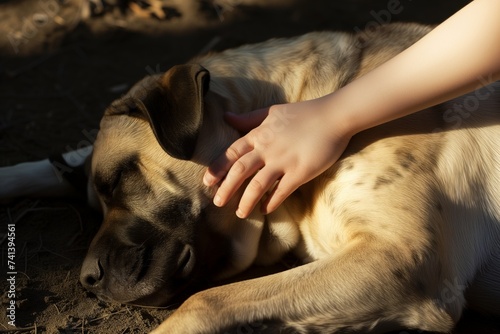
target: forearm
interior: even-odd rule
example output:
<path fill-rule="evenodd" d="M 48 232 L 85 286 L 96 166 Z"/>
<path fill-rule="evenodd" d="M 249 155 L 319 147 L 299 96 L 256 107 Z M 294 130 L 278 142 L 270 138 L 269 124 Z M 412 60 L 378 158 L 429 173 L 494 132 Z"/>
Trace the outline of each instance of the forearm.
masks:
<path fill-rule="evenodd" d="M 346 132 L 351 135 L 361 131 L 445 101 L 480 87 L 482 83 L 500 79 L 500 0 L 475 0 L 404 52 L 338 91 L 320 99 L 329 109 L 342 110 L 341 122 L 345 123 Z M 335 121 L 339 121 L 338 114 Z"/>
<path fill-rule="evenodd" d="M 214 199 L 215 206 L 225 205 L 247 178 L 252 177 L 241 198 L 237 213 L 240 218 L 246 218 L 265 193 L 269 194 L 262 205 L 263 212 L 268 213 L 274 210 L 297 188 L 322 173 L 339 158 L 353 135 L 368 128 L 390 121 L 471 91 L 482 83 L 498 79 L 500 75 L 500 0 L 475 0 L 414 45 L 384 64 L 335 92 L 318 99 L 273 106 L 266 111 L 258 110 L 242 122 L 250 126 L 239 128 L 246 131 L 263 122 L 230 146 L 225 153 L 213 162 L 204 178 L 205 185 L 212 186 L 221 181 Z M 281 124 L 287 119 L 286 127 L 272 133 L 272 140 L 264 140 L 276 124 Z"/>

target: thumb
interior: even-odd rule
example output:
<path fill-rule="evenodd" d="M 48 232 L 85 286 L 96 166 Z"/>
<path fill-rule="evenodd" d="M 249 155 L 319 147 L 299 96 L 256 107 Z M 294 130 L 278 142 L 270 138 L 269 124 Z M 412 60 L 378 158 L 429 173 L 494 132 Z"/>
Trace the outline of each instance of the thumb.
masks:
<path fill-rule="evenodd" d="M 258 126 L 259 126 L 268 115 L 269 111 L 269 107 L 259 109 L 252 111 L 248 113 L 240 114 L 236 114 L 231 112 L 227 112 L 224 114 L 224 118 L 227 123 L 237 130 L 242 133 L 246 133 Z"/>

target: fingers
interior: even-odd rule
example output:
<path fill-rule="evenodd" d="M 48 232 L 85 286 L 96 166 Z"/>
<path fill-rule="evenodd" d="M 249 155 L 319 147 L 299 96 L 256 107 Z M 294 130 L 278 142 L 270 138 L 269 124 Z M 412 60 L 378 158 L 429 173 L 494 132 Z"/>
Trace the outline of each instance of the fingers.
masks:
<path fill-rule="evenodd" d="M 233 164 L 241 157 L 245 154 L 251 151 L 253 148 L 244 138 L 240 138 L 240 139 L 236 141 L 227 149 L 225 153 L 212 162 L 204 174 L 203 181 L 206 186 L 213 186 L 221 181 L 228 172 Z"/>
<path fill-rule="evenodd" d="M 254 175 L 246 187 L 239 204 L 236 214 L 239 218 L 246 218 L 261 199 L 283 175 L 283 170 L 270 167 L 265 165 L 264 161 L 260 155 L 254 152 L 249 144 L 241 140 L 236 142 L 227 150 L 225 154 L 216 160 L 210 167 L 205 174 L 204 179 L 204 183 L 208 186 L 214 185 L 223 179 L 214 197 L 213 201 L 216 206 L 224 206 L 248 178 Z M 285 181 L 281 186 L 281 181 L 272 193 L 275 199 L 271 201 L 269 206 L 267 206 L 266 212 L 274 210 L 286 197 L 287 182 Z"/>
<path fill-rule="evenodd" d="M 242 133 L 246 133 L 258 126 L 262 123 L 269 113 L 269 107 L 266 108 L 258 109 L 248 113 L 242 114 L 237 114 L 228 112 L 224 114 L 224 118 L 227 123 L 237 130 Z"/>
<path fill-rule="evenodd" d="M 275 184 L 278 179 L 282 177 L 283 173 L 277 170 L 273 170 L 272 168 L 264 167 L 254 176 L 247 186 L 241 198 L 236 214 L 240 218 L 246 218 L 251 212 L 267 191 Z"/>
<path fill-rule="evenodd" d="M 264 195 L 272 188 L 264 202 L 262 204 L 260 209 L 263 214 L 268 214 L 277 209 L 283 202 L 289 196 L 300 186 L 300 183 L 295 182 L 293 178 L 283 174 L 282 172 L 272 170 L 269 168 L 264 168 L 255 175 L 248 185 L 240 201 L 236 214 L 240 218 L 247 218 L 254 208 Z"/>
<path fill-rule="evenodd" d="M 225 205 L 247 178 L 253 175 L 258 170 L 264 166 L 264 162 L 257 154 L 253 154 L 250 152 L 239 159 L 235 162 L 228 172 L 225 178 L 221 184 L 214 198 L 214 205 L 221 206 Z"/>
<path fill-rule="evenodd" d="M 277 209 L 284 201 L 287 198 L 300 186 L 300 183 L 294 182 L 292 178 L 285 174 L 281 179 L 271 191 L 266 199 L 261 206 L 261 210 L 264 214 L 268 214 Z"/>
<path fill-rule="evenodd" d="M 245 136 L 236 141 L 227 149 L 225 153 L 214 161 L 204 174 L 203 181 L 206 186 L 212 186 L 221 183 L 214 197 L 213 201 L 216 206 L 224 206 L 237 191 L 246 180 L 254 175 L 246 187 L 240 200 L 236 215 L 241 218 L 246 218 L 265 194 L 272 188 L 273 189 L 262 206 L 264 213 L 268 213 L 276 209 L 298 186 L 287 177 L 276 183 L 276 181 L 284 177 L 285 170 L 289 164 L 284 164 L 275 154 L 271 154 L 266 148 L 268 144 L 258 140 L 262 135 L 262 123 L 270 113 L 270 108 L 262 108 L 243 115 L 228 113 L 224 115 L 226 121 L 237 130 L 241 132 L 250 132 Z M 272 161 L 272 165 L 265 164 Z M 275 151 L 281 152 L 282 148 Z M 271 120 L 271 125 L 275 124 Z"/>
<path fill-rule="evenodd" d="M 236 215 L 240 218 L 246 218 L 267 192 L 272 189 L 263 203 L 260 210 L 265 214 L 269 213 L 275 210 L 298 186 L 291 176 L 285 175 L 284 170 L 278 167 L 265 164 L 264 158 L 254 151 L 252 146 L 243 137 L 228 148 L 224 155 L 215 160 L 205 173 L 203 180 L 206 186 L 212 186 L 220 182 L 220 185 L 214 197 L 213 202 L 215 205 L 220 207 L 226 205 L 230 199 L 248 178 L 254 175 L 246 187 L 240 200 Z"/>

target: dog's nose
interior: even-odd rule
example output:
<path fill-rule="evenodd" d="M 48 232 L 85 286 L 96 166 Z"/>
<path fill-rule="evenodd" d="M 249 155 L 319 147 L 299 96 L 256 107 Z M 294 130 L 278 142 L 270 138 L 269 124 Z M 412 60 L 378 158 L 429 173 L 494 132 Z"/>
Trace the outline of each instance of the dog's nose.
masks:
<path fill-rule="evenodd" d="M 86 289 L 91 290 L 97 288 L 100 284 L 103 279 L 104 275 L 104 270 L 102 265 L 99 259 L 86 259 L 83 264 L 80 277 L 80 282 Z"/>

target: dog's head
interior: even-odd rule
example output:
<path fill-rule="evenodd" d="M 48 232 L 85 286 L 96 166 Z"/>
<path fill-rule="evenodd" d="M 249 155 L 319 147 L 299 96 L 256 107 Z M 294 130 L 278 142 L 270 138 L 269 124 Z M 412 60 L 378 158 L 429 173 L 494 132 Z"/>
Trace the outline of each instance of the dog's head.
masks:
<path fill-rule="evenodd" d="M 213 206 L 211 200 L 214 190 L 202 185 L 202 174 L 209 159 L 223 150 L 237 134 L 224 124 L 221 117 L 217 120 L 206 110 L 216 108 L 224 109 L 215 105 L 217 100 L 209 90 L 210 73 L 198 64 L 175 66 L 163 75 L 147 77 L 134 86 L 126 96 L 116 101 L 106 110 L 95 145 L 92 159 L 91 180 L 104 214 L 103 224 L 92 242 L 82 268 L 81 281 L 86 288 L 102 298 L 120 302 L 147 305 L 164 304 L 183 291 L 203 280 L 244 269 L 253 261 L 261 230 L 261 218 L 238 221 L 234 214 L 234 204 L 222 209 Z M 245 236 L 243 243 L 237 240 L 237 235 Z"/>

